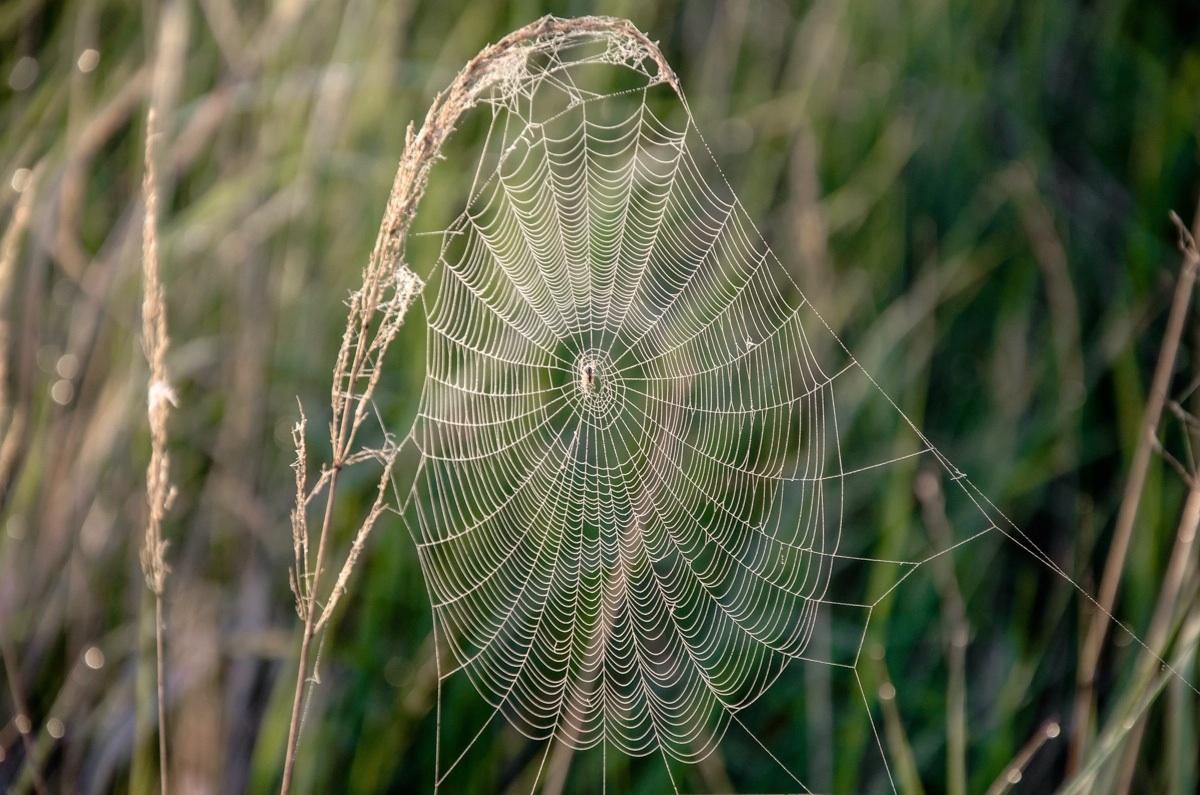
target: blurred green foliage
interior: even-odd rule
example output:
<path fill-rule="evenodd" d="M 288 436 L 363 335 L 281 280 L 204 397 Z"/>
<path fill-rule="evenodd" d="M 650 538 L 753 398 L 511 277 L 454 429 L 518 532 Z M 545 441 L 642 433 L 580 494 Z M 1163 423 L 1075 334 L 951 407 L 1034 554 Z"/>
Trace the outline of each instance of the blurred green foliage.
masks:
<path fill-rule="evenodd" d="M 481 46 L 545 13 L 625 15 L 662 46 L 732 187 L 816 306 L 898 405 L 1062 569 L 1090 594 L 1099 579 L 1179 260 L 1168 210 L 1190 219 L 1200 187 L 1200 16 L 1190 2 L 909 0 L 901 3 L 439 1 L 144 2 L 14 0 L 0 8 L 0 219 L 9 226 L 22 188 L 36 192 L 3 311 L 11 326 L 0 524 L 0 634 L 6 658 L 0 697 L 0 787 L 29 788 L 35 766 L 53 791 L 152 790 L 156 735 L 136 673 L 153 664 L 138 555 L 144 516 L 145 366 L 139 342 L 141 181 L 145 107 L 151 91 L 163 98 L 161 247 L 173 342 L 169 364 L 181 405 L 172 415 L 172 476 L 179 493 L 168 519 L 169 710 L 172 776 L 179 790 L 234 792 L 277 788 L 291 700 L 297 624 L 287 583 L 296 397 L 308 412 L 313 462 L 326 455 L 323 412 L 345 307 L 375 235 L 407 127 Z M 322 654 L 297 772 L 301 791 L 431 791 L 436 733 L 428 599 L 409 536 L 397 521 L 376 531 Z M 1046 718 L 1069 718 L 1087 600 L 1049 567 L 997 536 L 951 556 L 972 631 L 967 654 L 967 791 L 984 792 Z M 948 790 L 944 599 L 926 566 L 873 616 L 861 676 L 868 692 L 894 682 L 897 728 L 880 708 L 872 715 L 898 789 Z M 888 790 L 862 700 L 838 671 L 800 667 L 746 717 L 815 791 Z M 1153 464 L 1115 614 L 1141 636 L 1156 602 L 1187 484 L 1162 456 Z M 1134 791 L 1188 793 L 1197 791 L 1197 694 L 1192 686 L 1172 678 L 1150 712 Z M 865 556 L 897 558 L 925 531 L 913 489 L 916 468 L 898 467 L 877 493 L 859 495 L 870 532 L 849 541 Z M 541 754 L 509 729 L 495 725 L 480 741 L 455 791 L 527 790 Z M 1140 648 L 1118 632 L 1105 649 L 1098 686 L 1101 728 L 1147 687 L 1132 667 Z M 398 341 L 382 415 L 411 418 L 423 376 L 424 329 L 416 316 Z M 463 683 L 450 683 L 442 709 L 443 746 L 462 748 L 489 710 Z M 1031 761 L 1015 791 L 1048 792 L 1063 782 L 1069 725 Z M 720 761 L 738 790 L 788 789 L 776 770 L 743 764 L 754 752 L 732 735 Z M 608 761 L 612 791 L 659 792 L 670 786 L 660 759 Z M 344 484 L 333 544 L 342 551 L 373 494 L 370 473 Z M 865 407 L 847 444 L 896 457 L 887 420 Z M 1191 413 L 1200 334 L 1190 321 L 1171 393 Z M 1166 453 L 1192 468 L 1187 427 L 1169 418 L 1159 433 Z M 593 792 L 600 760 L 580 754 L 567 790 Z M 457 165 L 442 163 L 428 201 L 451 201 Z M 31 765 L 16 726 L 16 692 L 33 720 Z M 1171 659 L 1186 682 L 1198 682 L 1194 640 Z M 1176 620 L 1197 612 L 1194 562 Z M 689 792 L 707 787 L 706 771 L 675 771 Z M 1100 757 L 1103 792 L 1122 756 Z"/>

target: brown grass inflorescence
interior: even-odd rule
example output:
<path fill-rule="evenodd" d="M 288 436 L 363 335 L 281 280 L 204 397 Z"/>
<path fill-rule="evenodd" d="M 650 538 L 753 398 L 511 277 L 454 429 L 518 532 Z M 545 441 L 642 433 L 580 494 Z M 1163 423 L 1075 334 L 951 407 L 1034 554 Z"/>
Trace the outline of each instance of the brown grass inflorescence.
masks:
<path fill-rule="evenodd" d="M 281 792 L 290 792 L 297 745 L 302 724 L 305 682 L 309 680 L 309 655 L 312 636 L 327 625 L 372 528 L 386 508 L 385 497 L 397 451 L 391 439 L 380 449 L 356 450 L 357 433 L 370 412 L 372 398 L 382 372 L 379 365 L 424 284 L 403 262 L 404 243 L 434 163 L 462 114 L 473 107 L 484 90 L 509 76 L 514 59 L 524 59 L 533 51 L 553 52 L 573 35 L 602 32 L 633 43 L 656 61 L 662 75 L 674 85 L 675 77 L 658 48 L 628 21 L 602 17 L 584 17 L 566 20 L 547 16 L 514 32 L 478 53 L 459 73 L 448 90 L 436 96 L 418 132 L 411 125 L 376 242 L 363 275 L 363 286 L 351 296 L 347 321 L 333 372 L 330 433 L 332 459 L 311 489 L 304 490 L 306 472 L 303 416 L 294 433 L 297 455 L 297 499 L 292 518 L 293 545 L 298 569 L 290 575 L 299 615 L 304 622 Z M 339 473 L 346 466 L 369 459 L 383 462 L 375 501 L 359 528 L 331 593 L 318 614 L 317 603 Z M 323 520 L 317 537 L 315 562 L 309 567 L 309 534 L 305 512 L 309 503 L 324 490 L 326 500 Z"/>
<path fill-rule="evenodd" d="M 163 520 L 175 497 L 175 490 L 170 481 L 170 458 L 167 449 L 168 436 L 167 428 L 171 407 L 178 403 L 168 378 L 165 360 L 169 344 L 163 286 L 160 280 L 156 224 L 158 205 L 154 145 L 157 134 L 155 110 L 152 106 L 147 115 L 146 131 L 145 172 L 143 183 L 145 206 L 143 230 L 143 343 L 150 370 L 148 389 L 148 411 L 151 434 L 151 458 L 147 470 L 147 522 L 141 562 L 147 585 L 155 597 L 156 658 L 160 781 L 163 794 L 168 792 L 165 703 L 165 680 L 163 597 L 168 569 L 165 558 L 167 543 L 162 536 Z"/>

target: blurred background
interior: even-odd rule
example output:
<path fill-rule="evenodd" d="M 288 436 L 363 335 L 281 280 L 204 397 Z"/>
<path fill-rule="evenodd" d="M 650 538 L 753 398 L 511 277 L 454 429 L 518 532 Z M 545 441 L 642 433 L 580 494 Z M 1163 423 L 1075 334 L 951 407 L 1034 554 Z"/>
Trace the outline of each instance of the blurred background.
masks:
<path fill-rule="evenodd" d="M 873 620 L 859 674 L 871 707 L 824 671 L 803 670 L 755 709 L 760 738 L 793 761 L 813 791 L 890 791 L 878 747 L 900 792 L 1051 791 L 1066 782 L 1076 671 L 1092 604 L 1075 590 L 1097 591 L 1181 261 L 1168 210 L 1191 222 L 1200 194 L 1200 18 L 1190 2 L 909 0 L 897 3 L 798 2 L 286 0 L 276 3 L 10 0 L 0 8 L 0 282 L 5 370 L 0 405 L 0 789 L 76 792 L 157 791 L 153 602 L 137 560 L 146 520 L 147 367 L 141 344 L 141 193 L 147 104 L 159 102 L 160 251 L 172 345 L 167 364 L 180 402 L 169 423 L 175 501 L 167 517 L 167 709 L 172 784 L 180 792 L 263 792 L 279 788 L 300 629 L 288 585 L 296 400 L 308 411 L 312 469 L 328 458 L 328 394 L 348 293 L 359 284 L 410 124 L 478 49 L 544 14 L 626 16 L 663 47 L 703 133 L 743 204 L 813 302 L 892 398 L 1070 580 L 1011 543 L 965 546 L 939 567 L 923 567 Z M 432 791 L 436 679 L 427 594 L 409 535 L 395 519 L 376 529 L 320 653 L 320 673 L 299 752 L 299 791 Z M 1197 792 L 1197 565 L 1193 551 L 1171 605 L 1169 660 L 1181 676 L 1150 681 L 1134 665 L 1142 649 L 1126 632 L 1110 632 L 1098 667 L 1096 732 L 1126 723 L 1134 699 L 1154 693 L 1140 744 L 1089 745 L 1094 791 Z M 1200 334 L 1193 311 L 1186 324 L 1162 424 L 1114 614 L 1144 640 L 1163 585 L 1190 478 Z M 877 521 L 857 543 L 884 558 L 905 533 L 937 533 L 936 483 L 916 468 L 895 467 L 871 500 Z M 528 791 L 539 750 L 500 724 L 480 740 L 479 760 L 455 783 L 456 791 Z M 681 780 L 683 791 L 789 789 L 733 745 Z M 411 418 L 423 376 L 422 317 L 410 316 L 380 411 Z M 336 509 L 333 548 L 342 556 L 374 490 L 370 473 L 348 479 Z M 660 792 L 670 787 L 662 765 L 640 760 L 608 780 L 613 791 Z M 951 634 L 957 602 L 968 627 L 965 674 L 955 680 Z M 463 718 L 490 711 L 465 688 L 444 709 Z M 894 450 L 866 421 L 845 443 Z M 1012 782 L 1007 767 L 1037 737 L 1045 740 Z M 597 791 L 582 760 L 565 791 Z M 965 743 L 965 778 L 956 774 L 954 743 Z"/>

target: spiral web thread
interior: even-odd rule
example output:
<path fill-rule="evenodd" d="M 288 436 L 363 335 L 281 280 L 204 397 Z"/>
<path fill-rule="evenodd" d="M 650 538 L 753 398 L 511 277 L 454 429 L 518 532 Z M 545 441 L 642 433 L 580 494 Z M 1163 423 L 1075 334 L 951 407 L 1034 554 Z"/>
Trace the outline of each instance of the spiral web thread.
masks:
<path fill-rule="evenodd" d="M 840 656 L 809 649 L 820 612 L 841 611 L 865 627 L 873 607 L 838 592 L 835 572 L 844 562 L 889 564 L 896 584 L 943 548 L 914 561 L 869 561 L 841 551 L 854 527 L 847 524 L 847 493 L 870 494 L 860 484 L 901 459 L 928 457 L 973 505 L 978 521 L 954 547 L 1008 522 L 929 444 L 833 334 L 768 247 L 725 182 L 675 83 L 636 41 L 589 32 L 509 54 L 500 79 L 481 89 L 478 103 L 491 120 L 466 209 L 442 234 L 441 253 L 422 296 L 428 324 L 425 386 L 410 440 L 420 451 L 419 469 L 399 507 L 416 542 L 434 612 L 440 682 L 460 673 L 516 729 L 533 739 L 581 750 L 595 747 L 694 763 L 711 753 L 744 708 L 763 695 L 793 659 L 856 669 L 863 640 Z M 881 400 L 912 440 L 908 453 L 886 460 L 847 460 L 839 438 L 839 401 L 862 399 Z M 1008 523 L 1001 531 L 1064 576 L 1060 569 Z M 442 756 L 439 739 L 439 785 L 466 753 Z M 683 120 L 673 123 L 655 111 L 669 98 Z M 617 87 L 597 76 L 619 72 Z M 788 768 L 799 791 L 810 789 Z"/>

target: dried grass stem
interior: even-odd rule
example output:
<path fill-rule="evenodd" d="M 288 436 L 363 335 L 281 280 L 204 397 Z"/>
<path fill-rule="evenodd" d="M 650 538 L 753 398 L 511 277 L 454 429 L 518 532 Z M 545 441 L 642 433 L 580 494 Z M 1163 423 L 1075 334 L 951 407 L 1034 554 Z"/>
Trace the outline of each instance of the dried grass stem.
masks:
<path fill-rule="evenodd" d="M 447 91 L 437 94 L 418 132 L 409 125 L 406 142 L 374 248 L 364 271 L 362 287 L 351 296 L 346 326 L 335 364 L 331 395 L 330 437 L 333 460 L 311 491 L 304 492 L 304 464 L 297 464 L 298 495 L 292 521 L 293 543 L 298 569 L 291 576 L 299 615 L 304 623 L 281 790 L 285 794 L 290 791 L 302 718 L 312 636 L 327 625 L 373 526 L 386 508 L 385 498 L 396 454 L 396 445 L 389 439 L 381 449 L 360 453 L 356 448 L 357 435 L 369 413 L 382 370 L 379 365 L 400 328 L 410 306 L 425 285 L 403 262 L 404 243 L 431 170 L 462 114 L 475 106 L 486 90 L 504 78 L 515 57 L 523 58 L 536 52 L 557 50 L 567 38 L 601 32 L 632 43 L 657 63 L 660 76 L 677 89 L 676 78 L 658 49 L 629 22 L 613 18 L 589 17 L 567 20 L 547 16 L 509 35 L 478 53 L 460 72 Z M 384 462 L 374 504 L 359 529 L 329 597 L 318 613 L 317 604 L 340 470 L 366 456 Z M 315 566 L 308 568 L 308 529 L 302 513 L 322 489 L 325 497 L 324 515 L 317 540 Z M 298 462 L 306 457 L 302 422 L 296 440 Z"/>
<path fill-rule="evenodd" d="M 1169 386 L 1200 263 L 1200 257 L 1193 236 L 1173 211 L 1171 217 L 1179 232 L 1179 247 L 1183 256 L 1181 271 L 1176 285 L 1139 435 L 1131 463 L 1097 600 L 1095 611 L 1084 642 L 1078 671 L 1076 699 L 1073 710 L 1072 735 L 1067 769 L 1068 777 L 1080 768 L 1087 747 L 1096 673 L 1128 551 L 1151 459 L 1157 439 L 1157 430 L 1168 394 Z M 1194 226 L 1200 227 L 1200 208 L 1198 208 Z"/>

